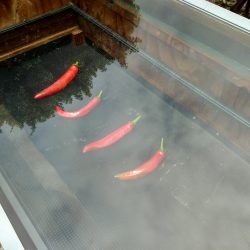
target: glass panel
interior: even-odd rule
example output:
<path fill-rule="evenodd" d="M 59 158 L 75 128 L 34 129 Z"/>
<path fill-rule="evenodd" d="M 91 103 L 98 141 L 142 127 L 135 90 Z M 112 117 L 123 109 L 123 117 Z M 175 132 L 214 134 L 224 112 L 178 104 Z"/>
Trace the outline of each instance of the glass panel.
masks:
<path fill-rule="evenodd" d="M 69 38 L 62 39 L 2 63 L 0 69 L 0 178 L 4 178 L 39 235 L 49 249 L 221 249 L 228 248 L 240 250 L 248 249 L 250 228 L 247 222 L 249 217 L 250 166 L 249 121 L 249 34 L 226 24 L 176 1 L 139 1 L 128 1 L 136 12 L 133 22 L 125 15 L 128 26 L 119 25 L 117 32 L 128 31 L 123 34 L 126 39 L 120 37 L 112 31 L 103 27 L 95 20 L 96 26 L 79 17 L 78 21 L 86 37 L 86 43 L 80 46 L 73 46 Z M 83 149 L 88 143 L 102 138 L 140 115 L 141 118 L 129 134 L 110 147 L 82 154 Z M 80 63 L 79 72 L 71 84 L 58 93 L 41 100 L 34 100 L 34 94 L 52 83 L 76 61 Z M 55 109 L 57 105 L 70 112 L 82 108 L 98 95 L 103 90 L 100 104 L 87 117 L 76 119 L 67 119 L 59 116 Z M 133 180 L 125 181 L 113 177 L 117 174 L 136 168 L 151 158 L 158 151 L 157 156 L 147 169 L 150 173 L 137 171 L 132 173 L 143 175 Z M 166 157 L 152 169 L 162 152 L 158 152 L 163 137 Z M 110 2 L 108 9 L 113 8 Z"/>
<path fill-rule="evenodd" d="M 213 135 L 193 116 L 148 83 L 89 44 L 73 47 L 67 39 L 54 43 L 18 57 L 7 66 L 1 68 L 1 99 L 0 170 L 40 235 L 49 249 L 190 249 L 210 247 L 214 249 L 221 249 L 225 246 L 240 250 L 248 247 L 249 226 L 246 222 L 249 217 L 250 168 L 248 161 L 238 155 L 222 142 L 219 135 Z M 100 138 L 141 114 L 142 118 L 131 133 L 114 146 L 99 151 L 82 154 L 82 149 L 87 143 Z M 149 159 L 159 149 L 161 137 L 165 138 L 166 158 L 153 173 L 133 181 L 122 181 L 113 177 L 118 173 L 132 169 Z M 52 82 L 76 60 L 80 61 L 80 71 L 73 83 L 58 94 L 39 101 L 33 99 L 34 94 Z M 74 120 L 67 120 L 55 114 L 55 105 L 59 105 L 67 111 L 75 111 L 86 104 L 103 89 L 102 103 L 86 117 Z M 159 69 L 151 64 L 152 75 L 159 75 Z M 131 64 L 135 55 L 131 54 L 127 59 L 127 64 Z M 140 56 L 142 65 L 145 60 Z M 166 76 L 170 82 L 172 77 Z"/>

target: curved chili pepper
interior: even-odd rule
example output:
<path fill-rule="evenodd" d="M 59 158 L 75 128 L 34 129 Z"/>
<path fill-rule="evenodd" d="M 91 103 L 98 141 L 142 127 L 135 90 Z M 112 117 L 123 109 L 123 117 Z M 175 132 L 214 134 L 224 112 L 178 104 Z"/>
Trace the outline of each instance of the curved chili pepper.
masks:
<path fill-rule="evenodd" d="M 64 89 L 76 76 L 79 70 L 78 66 L 78 62 L 76 62 L 76 63 L 70 66 L 69 68 L 58 80 L 48 87 L 44 89 L 38 93 L 34 96 L 34 99 L 41 99 L 48 96 L 55 94 Z"/>
<path fill-rule="evenodd" d="M 113 144 L 114 144 L 120 140 L 125 136 L 131 132 L 134 128 L 136 123 L 138 122 L 141 117 L 142 116 L 138 116 L 135 120 L 131 121 L 114 131 L 103 138 L 97 141 L 91 143 L 87 145 L 83 148 L 83 153 L 90 152 L 88 151 L 93 151 L 110 146 Z"/>
<path fill-rule="evenodd" d="M 115 175 L 114 177 L 119 179 L 122 180 L 131 180 L 136 179 L 139 177 L 145 176 L 155 170 L 160 164 L 163 160 L 165 156 L 163 143 L 163 139 L 162 137 L 160 149 L 147 161 L 145 163 L 138 167 L 133 170 L 132 170 Z"/>
<path fill-rule="evenodd" d="M 57 106 L 56 105 L 56 110 L 58 114 L 59 115 L 66 118 L 78 118 L 86 116 L 89 113 L 101 102 L 101 99 L 102 91 L 100 91 L 99 95 L 93 98 L 87 105 L 80 109 L 74 112 L 65 112 L 61 107 Z"/>

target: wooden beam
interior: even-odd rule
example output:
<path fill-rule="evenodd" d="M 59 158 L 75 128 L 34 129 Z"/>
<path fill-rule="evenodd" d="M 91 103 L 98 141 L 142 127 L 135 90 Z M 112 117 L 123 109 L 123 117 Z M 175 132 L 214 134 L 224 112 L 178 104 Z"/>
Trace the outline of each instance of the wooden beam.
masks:
<path fill-rule="evenodd" d="M 19 54 L 26 52 L 30 50 L 41 46 L 55 40 L 68 35 L 73 34 L 75 33 L 73 32 L 79 31 L 79 27 L 78 26 L 74 26 L 72 27 L 62 31 L 57 32 L 48 36 L 46 36 L 33 42 L 27 44 L 19 47 L 7 52 L 0 55 L 0 61 L 4 61 L 5 60 L 13 57 Z"/>
<path fill-rule="evenodd" d="M 51 15 L 37 19 L 25 25 L 22 25 L 13 30 L 11 30 L 0 35 L 0 61 L 2 61 L 15 56 L 19 54 L 47 43 L 57 39 L 71 34 L 76 32 L 79 28 L 77 24 L 77 20 L 75 12 L 70 9 L 66 9 L 55 13 L 54 15 Z"/>

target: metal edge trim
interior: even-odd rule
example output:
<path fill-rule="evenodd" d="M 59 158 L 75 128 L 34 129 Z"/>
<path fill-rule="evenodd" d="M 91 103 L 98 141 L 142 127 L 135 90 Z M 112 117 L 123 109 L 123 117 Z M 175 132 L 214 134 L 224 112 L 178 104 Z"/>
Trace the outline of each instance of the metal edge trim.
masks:
<path fill-rule="evenodd" d="M 0 172 L 0 191 L 5 195 L 7 200 L 9 203 L 15 214 L 13 217 L 17 217 L 20 221 L 21 225 L 21 227 L 25 229 L 26 233 L 28 234 L 28 237 L 23 237 L 25 232 L 21 232 L 17 231 L 16 232 L 20 240 L 24 247 L 29 244 L 30 247 L 30 245 L 34 245 L 37 249 L 46 250 L 48 249 L 45 245 L 43 241 L 40 237 L 37 231 L 28 217 L 26 213 L 23 209 L 16 197 Z M 4 197 L 0 197 L 0 201 L 7 215 L 8 217 L 9 215 L 4 206 Z M 24 242 L 28 240 L 29 236 L 31 242 Z M 13 225 L 15 231 L 17 227 Z M 25 238 L 25 241 L 21 240 Z"/>
<path fill-rule="evenodd" d="M 217 19 L 223 22 L 248 34 L 250 34 L 250 20 L 233 12 L 219 6 L 210 2 L 202 0 L 177 0 L 177 2 L 184 4 L 201 12 Z"/>

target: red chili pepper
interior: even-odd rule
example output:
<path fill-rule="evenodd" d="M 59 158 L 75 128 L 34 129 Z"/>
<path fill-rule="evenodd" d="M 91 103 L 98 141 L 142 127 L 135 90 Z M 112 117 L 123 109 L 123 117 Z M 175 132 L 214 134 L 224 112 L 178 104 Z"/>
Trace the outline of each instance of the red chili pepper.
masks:
<path fill-rule="evenodd" d="M 41 99 L 48 96 L 55 94 L 64 89 L 76 76 L 79 70 L 78 67 L 78 62 L 74 63 L 76 64 L 71 65 L 67 71 L 55 82 L 51 85 L 35 95 L 34 99 Z"/>
<path fill-rule="evenodd" d="M 131 121 L 114 131 L 103 138 L 97 141 L 91 143 L 87 145 L 83 148 L 83 153 L 90 152 L 88 151 L 93 151 L 110 146 L 113 144 L 114 144 L 120 140 L 125 136 L 131 132 L 134 128 L 136 123 L 138 122 L 141 117 L 142 116 L 138 116 L 135 120 Z"/>
<path fill-rule="evenodd" d="M 65 112 L 61 107 L 57 106 L 56 105 L 56 110 L 58 114 L 59 115 L 66 118 L 77 118 L 86 116 L 89 113 L 99 104 L 100 104 L 101 100 L 102 91 L 100 91 L 99 95 L 93 98 L 87 105 L 80 109 L 74 112 Z"/>
<path fill-rule="evenodd" d="M 155 170 L 160 164 L 163 160 L 165 156 L 163 143 L 163 139 L 162 137 L 160 149 L 146 162 L 133 170 L 121 173 L 114 176 L 114 177 L 119 179 L 122 180 L 131 180 L 136 179 L 139 177 L 145 176 Z"/>

